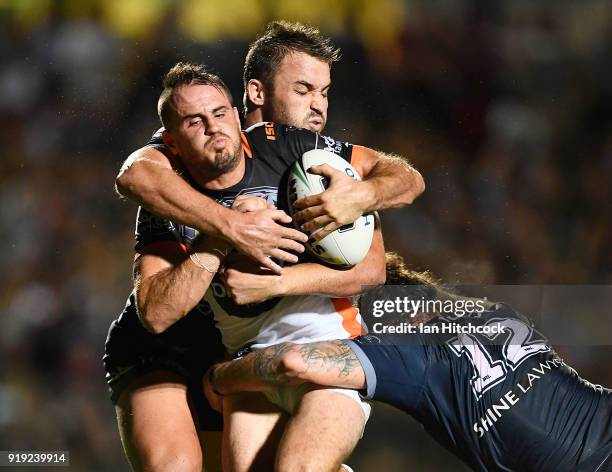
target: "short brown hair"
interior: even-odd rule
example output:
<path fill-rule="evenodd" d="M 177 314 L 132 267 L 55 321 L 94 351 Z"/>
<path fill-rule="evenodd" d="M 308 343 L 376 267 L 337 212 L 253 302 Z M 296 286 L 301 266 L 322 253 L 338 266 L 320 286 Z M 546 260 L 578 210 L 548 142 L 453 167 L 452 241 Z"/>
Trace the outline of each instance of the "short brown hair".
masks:
<path fill-rule="evenodd" d="M 171 119 L 170 99 L 174 90 L 181 85 L 189 85 L 193 84 L 202 85 L 209 85 L 216 88 L 224 93 L 228 98 L 231 104 L 233 104 L 233 99 L 230 90 L 220 77 L 208 71 L 205 65 L 186 62 L 179 62 L 170 69 L 165 75 L 163 79 L 163 90 L 158 101 L 158 114 L 163 125 L 166 129 L 170 129 Z"/>
<path fill-rule="evenodd" d="M 265 32 L 250 45 L 244 64 L 243 79 L 245 91 L 248 83 L 251 79 L 259 80 L 272 91 L 274 84 L 274 74 L 287 54 L 294 52 L 301 52 L 323 61 L 330 65 L 338 61 L 341 56 L 340 49 L 335 47 L 330 38 L 323 36 L 317 28 L 297 22 L 273 21 L 266 26 Z M 249 111 L 248 96 L 245 95 L 245 112 Z"/>

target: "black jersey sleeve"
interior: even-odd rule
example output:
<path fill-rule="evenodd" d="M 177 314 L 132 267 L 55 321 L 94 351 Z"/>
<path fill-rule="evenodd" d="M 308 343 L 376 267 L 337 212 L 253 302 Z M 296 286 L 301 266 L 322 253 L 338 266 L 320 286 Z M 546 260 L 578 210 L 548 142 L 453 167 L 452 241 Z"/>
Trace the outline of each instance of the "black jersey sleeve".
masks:
<path fill-rule="evenodd" d="M 153 214 L 144 208 L 140 206 L 137 216 L 135 235 L 135 248 L 136 252 L 142 252 L 144 248 L 154 243 L 163 242 L 173 242 L 182 245 L 186 248 L 192 245 L 198 234 L 197 230 L 188 226 L 177 224 Z"/>
<path fill-rule="evenodd" d="M 253 156 L 257 158 L 264 156 L 270 165 L 275 161 L 281 170 L 288 168 L 306 152 L 315 149 L 322 149 L 335 153 L 350 163 L 353 150 L 352 144 L 334 139 L 305 129 L 271 123 L 261 123 L 246 130 L 245 134 L 252 149 Z"/>
<path fill-rule="evenodd" d="M 292 164 L 306 152 L 315 149 L 320 149 L 334 153 L 338 155 L 350 163 L 353 149 L 353 144 L 341 141 L 334 138 L 304 129 L 281 125 L 275 125 L 276 133 L 280 138 L 285 149 L 282 155 L 288 165 Z"/>
<path fill-rule="evenodd" d="M 170 161 L 170 162 L 175 163 L 175 160 L 170 150 L 163 141 L 162 134 L 166 128 L 161 127 L 155 132 L 143 147 L 152 147 L 158 150 L 164 154 Z"/>
<path fill-rule="evenodd" d="M 154 146 L 158 146 L 158 145 L 162 146 L 164 145 L 162 137 L 162 134 L 165 129 L 166 128 L 161 127 L 154 133 L 153 134 L 149 140 L 145 145 L 146 146 L 152 145 Z"/>

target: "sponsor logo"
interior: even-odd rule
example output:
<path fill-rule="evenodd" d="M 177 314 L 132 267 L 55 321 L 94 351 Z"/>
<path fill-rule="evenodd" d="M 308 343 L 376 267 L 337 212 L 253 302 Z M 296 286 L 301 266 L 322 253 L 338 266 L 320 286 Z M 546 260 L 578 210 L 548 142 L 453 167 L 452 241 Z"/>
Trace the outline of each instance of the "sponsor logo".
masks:
<path fill-rule="evenodd" d="M 332 152 L 340 155 L 342 150 L 343 143 L 337 141 L 330 137 L 321 135 L 320 136 L 323 140 L 325 144 L 325 146 L 322 150 Z"/>
<path fill-rule="evenodd" d="M 264 127 L 265 129 L 266 139 L 275 141 L 276 139 L 275 132 L 274 123 L 268 122 L 270 123 L 265 123 Z"/>
<path fill-rule="evenodd" d="M 220 198 L 217 201 L 224 206 L 229 207 L 233 204 L 237 196 L 243 195 L 247 195 L 259 197 L 276 206 L 278 197 L 278 188 L 269 186 L 260 186 L 256 187 L 244 189 L 234 195 Z"/>

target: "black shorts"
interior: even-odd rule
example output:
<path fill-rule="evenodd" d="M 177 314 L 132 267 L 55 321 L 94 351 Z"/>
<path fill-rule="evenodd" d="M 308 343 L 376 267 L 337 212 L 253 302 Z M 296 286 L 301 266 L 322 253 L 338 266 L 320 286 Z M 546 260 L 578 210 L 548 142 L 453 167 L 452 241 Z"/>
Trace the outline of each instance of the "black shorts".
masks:
<path fill-rule="evenodd" d="M 222 416 L 211 408 L 203 393 L 202 382 L 203 375 L 212 364 L 223 359 L 224 351 L 219 331 L 215 328 L 212 317 L 193 311 L 159 336 L 147 331 L 140 323 L 133 307 L 130 303 L 119 318 L 111 324 L 106 341 L 103 361 L 112 402 L 116 404 L 121 394 L 139 378 L 154 371 L 167 370 L 174 372 L 183 378 L 188 390 L 189 401 L 196 414 L 196 423 L 199 430 L 210 431 L 221 431 L 223 427 Z"/>

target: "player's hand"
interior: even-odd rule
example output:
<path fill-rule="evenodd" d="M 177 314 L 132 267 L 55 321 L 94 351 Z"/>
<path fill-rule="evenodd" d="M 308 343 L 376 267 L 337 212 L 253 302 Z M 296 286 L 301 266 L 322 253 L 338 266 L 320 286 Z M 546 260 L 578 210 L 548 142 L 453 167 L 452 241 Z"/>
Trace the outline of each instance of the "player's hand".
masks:
<path fill-rule="evenodd" d="M 234 302 L 240 305 L 262 302 L 280 295 L 280 285 L 283 277 L 265 268 L 253 266 L 252 262 L 243 257 L 236 259 L 227 264 L 221 275 L 225 285 Z"/>
<path fill-rule="evenodd" d="M 203 387 L 204 393 L 211 407 L 217 412 L 222 413 L 223 411 L 223 396 L 216 394 L 210 380 L 210 375 L 215 366 L 213 364 L 203 376 Z"/>
<path fill-rule="evenodd" d="M 239 211 L 243 213 L 260 210 L 267 209 L 275 209 L 276 207 L 271 203 L 264 199 L 260 197 L 247 195 L 240 195 L 235 198 L 234 202 L 231 207 L 233 209 Z"/>
<path fill-rule="evenodd" d="M 292 228 L 281 226 L 292 222 L 291 217 L 281 210 L 267 208 L 243 213 L 237 212 L 236 217 L 230 226 L 227 236 L 228 240 L 243 254 L 248 256 L 264 267 L 278 274 L 282 274 L 282 268 L 269 257 L 293 263 L 297 262 L 298 257 L 291 252 L 300 253 L 304 251 L 303 243 L 309 239 L 307 235 Z"/>
<path fill-rule="evenodd" d="M 367 210 L 367 203 L 369 199 L 369 186 L 364 182 L 355 180 L 339 170 L 333 168 L 327 164 L 310 167 L 307 172 L 329 178 L 329 186 L 325 191 L 319 194 L 301 198 L 294 203 L 294 208 L 301 210 L 294 214 L 295 221 L 301 224 L 301 230 L 310 233 L 316 232 L 311 236 L 316 240 L 321 240 L 339 227 L 354 222 Z"/>

